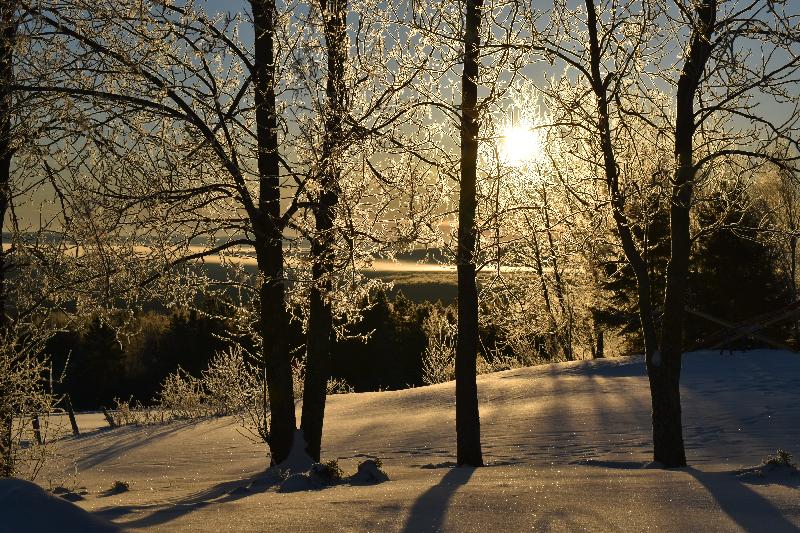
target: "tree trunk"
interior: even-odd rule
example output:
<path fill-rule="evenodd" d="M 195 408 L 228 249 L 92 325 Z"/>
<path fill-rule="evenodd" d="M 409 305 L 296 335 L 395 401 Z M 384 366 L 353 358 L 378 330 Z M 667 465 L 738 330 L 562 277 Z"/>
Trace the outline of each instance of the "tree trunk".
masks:
<path fill-rule="evenodd" d="M 281 222 L 278 139 L 275 90 L 275 67 L 274 34 L 276 11 L 274 0 L 251 0 L 255 37 L 255 57 L 253 73 L 258 152 L 259 190 L 258 220 L 253 221 L 258 265 L 262 278 L 260 290 L 260 329 L 270 411 L 269 443 L 272 464 L 278 464 L 288 457 L 292 444 L 296 423 L 291 368 L 291 356 L 286 336 L 289 329 L 289 319 L 285 307 L 285 280 L 283 266 L 283 230 Z"/>
<path fill-rule="evenodd" d="M 667 285 L 673 284 L 672 291 L 668 288 L 672 308 L 667 318 L 666 302 L 663 328 L 669 327 L 668 354 L 658 352 L 658 341 L 653 313 L 653 302 L 651 292 L 651 282 L 647 263 L 636 246 L 625 211 L 625 199 L 619 187 L 617 166 L 611 136 L 606 89 L 600 71 L 601 55 L 597 31 L 597 20 L 593 0 L 586 0 L 590 46 L 592 85 L 597 99 L 601 148 L 603 153 L 605 177 L 609 191 L 613 216 L 625 255 L 636 276 L 638 305 L 644 343 L 646 364 L 651 392 L 654 453 L 654 459 L 669 467 L 686 465 L 682 437 L 679 385 L 680 373 L 680 342 L 681 324 L 685 287 L 686 267 L 676 262 L 668 275 Z M 686 208 L 686 249 L 688 250 L 688 202 Z M 681 270 L 683 274 L 684 286 L 675 285 L 681 278 Z M 676 227 L 679 238 L 682 232 Z M 666 329 L 662 329 L 662 340 L 664 336 Z M 676 312 L 680 313 L 675 322 Z M 679 251 L 683 244 L 678 243 Z M 688 251 L 685 259 L 688 263 Z"/>
<path fill-rule="evenodd" d="M 574 360 L 574 355 L 572 345 L 572 335 L 573 323 L 572 310 L 568 306 L 566 299 L 566 293 L 558 262 L 557 252 L 552 232 L 549 214 L 546 188 L 543 188 L 542 192 L 545 229 L 549 246 L 550 260 L 553 268 L 553 272 L 555 291 L 561 313 L 562 322 L 562 326 L 557 333 L 562 352 L 566 360 Z"/>
<path fill-rule="evenodd" d="M 338 202 L 340 173 L 338 161 L 343 134 L 343 119 L 348 111 L 349 101 L 345 83 L 345 66 L 348 54 L 348 38 L 346 28 L 347 0 L 320 0 L 320 8 L 323 19 L 327 58 L 326 108 L 324 116 L 324 134 L 321 157 L 322 163 L 320 180 L 321 190 L 313 208 L 315 219 L 315 234 L 311 241 L 312 285 L 310 293 L 308 334 L 306 346 L 307 354 L 301 425 L 306 441 L 308 454 L 316 461 L 320 460 L 323 427 L 332 338 L 333 319 L 329 296 L 332 286 L 331 278 L 334 268 L 334 234 L 335 208 Z"/>
<path fill-rule="evenodd" d="M 69 394 L 65 394 L 64 398 L 65 402 L 65 408 L 66 408 L 74 436 L 79 436 L 80 434 L 79 428 L 77 423 L 75 414 L 73 406 Z"/>
<path fill-rule="evenodd" d="M 791 303 L 794 303 L 797 299 L 797 285 L 796 281 L 797 273 L 797 250 L 798 238 L 795 233 L 795 229 L 791 227 L 792 235 L 790 238 L 790 277 L 791 281 L 790 286 L 790 295 Z"/>
<path fill-rule="evenodd" d="M 529 222 L 532 230 L 534 259 L 537 274 L 541 282 L 542 295 L 544 302 L 553 336 L 553 349 L 556 350 L 560 343 L 557 319 L 556 319 L 550 297 L 549 290 L 543 267 L 539 242 L 536 231 Z"/>
<path fill-rule="evenodd" d="M 306 346 L 307 352 L 301 424 L 306 442 L 306 451 L 311 458 L 319 463 L 321 455 L 321 447 L 330 359 L 332 324 L 332 316 L 330 304 L 327 297 L 331 289 L 330 275 L 331 271 L 330 263 L 325 256 L 325 244 L 316 238 L 312 246 L 312 276 L 314 285 L 311 289 L 309 301 L 309 319 Z"/>
<path fill-rule="evenodd" d="M 625 256 L 633 270 L 637 281 L 637 300 L 644 343 L 645 358 L 649 361 L 657 350 L 658 342 L 653 312 L 653 306 L 651 296 L 651 283 L 646 262 L 636 246 L 631 230 L 631 225 L 625 212 L 625 199 L 620 190 L 618 177 L 618 170 L 612 140 L 606 90 L 600 71 L 601 55 L 597 31 L 597 19 L 593 0 L 586 0 L 588 25 L 590 43 L 591 81 L 597 102 L 599 119 L 598 123 L 606 184 L 609 191 L 612 213 Z"/>
<path fill-rule="evenodd" d="M 595 325 L 596 332 L 596 345 L 594 351 L 594 355 L 593 353 L 594 358 L 604 358 L 604 331 Z"/>
<path fill-rule="evenodd" d="M 797 250 L 798 238 L 796 234 L 796 230 L 793 225 L 789 228 L 792 232 L 789 245 L 790 249 L 790 303 L 793 303 L 797 301 L 797 284 L 796 280 L 797 272 Z M 798 341 L 798 322 L 795 318 L 791 324 L 792 334 L 795 349 L 797 349 Z"/>
<path fill-rule="evenodd" d="M 479 28 L 482 15 L 483 0 L 467 0 L 464 35 L 464 55 L 462 83 L 461 130 L 461 175 L 459 199 L 457 264 L 458 282 L 458 332 L 455 363 L 456 385 L 456 407 L 457 461 L 458 465 L 482 466 L 479 411 L 476 378 L 476 361 L 478 349 L 478 301 L 475 258 L 476 248 L 476 223 L 477 163 L 479 120 L 477 106 L 477 85 L 480 41 Z"/>
<path fill-rule="evenodd" d="M 14 13 L 13 3 L 7 2 L 0 7 L 0 40 L 0 112 L 0 345 L 6 342 L 8 319 L 6 312 L 6 272 L 8 268 L 7 254 L 4 248 L 3 231 L 5 227 L 5 219 L 10 202 L 10 171 L 12 157 L 11 134 L 11 119 L 12 95 L 9 89 L 13 76 L 13 51 L 16 29 L 13 21 Z M 0 382 L 0 477 L 10 477 L 13 473 L 13 444 L 12 440 L 13 418 L 13 409 L 11 403 L 11 391 L 6 388 L 11 385 Z"/>
<path fill-rule="evenodd" d="M 694 6 L 697 19 L 693 28 L 687 57 L 678 82 L 676 97 L 675 168 L 670 211 L 670 228 L 671 250 L 667 269 L 660 356 L 648 361 L 648 373 L 650 377 L 653 413 L 654 459 L 669 467 L 685 466 L 686 462 L 682 431 L 680 393 L 679 385 L 681 368 L 684 309 L 687 290 L 690 247 L 690 212 L 695 174 L 693 155 L 693 135 L 695 130 L 694 101 L 704 69 L 712 49 L 711 39 L 716 18 L 716 0 L 706 0 Z"/>

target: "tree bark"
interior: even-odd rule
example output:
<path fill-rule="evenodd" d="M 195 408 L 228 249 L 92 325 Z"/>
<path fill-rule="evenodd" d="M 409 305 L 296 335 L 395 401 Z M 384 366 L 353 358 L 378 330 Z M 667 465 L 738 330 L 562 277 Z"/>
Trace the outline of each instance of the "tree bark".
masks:
<path fill-rule="evenodd" d="M 278 464 L 288 457 L 292 444 L 296 423 L 291 368 L 291 356 L 286 336 L 289 329 L 289 319 L 285 307 L 285 286 L 283 244 L 283 229 L 281 225 L 278 139 L 275 88 L 275 59 L 274 42 L 276 11 L 274 0 L 251 0 L 255 33 L 253 74 L 258 152 L 259 192 L 258 219 L 253 221 L 256 244 L 257 261 L 262 278 L 260 290 L 260 329 L 270 411 L 269 443 L 272 464 Z"/>
<path fill-rule="evenodd" d="M 791 228 L 792 233 L 789 244 L 790 250 L 790 298 L 792 304 L 797 300 L 797 286 L 796 282 L 797 276 L 797 250 L 798 238 L 795 232 L 795 228 Z"/>
<path fill-rule="evenodd" d="M 458 331 L 455 362 L 456 394 L 457 464 L 462 465 L 483 466 L 480 436 L 480 424 L 476 377 L 476 361 L 478 349 L 478 297 L 476 279 L 476 222 L 477 164 L 479 121 L 477 106 L 477 83 L 479 63 L 480 36 L 479 31 L 483 4 L 483 0 L 467 0 L 464 33 L 464 55 L 462 81 L 461 132 L 461 176 L 459 196 L 457 263 L 458 286 Z"/>
<path fill-rule="evenodd" d="M 606 184 L 610 194 L 612 213 L 625 256 L 632 268 L 637 281 L 637 300 L 644 343 L 645 358 L 649 361 L 656 352 L 658 345 L 655 322 L 653 316 L 653 305 L 651 297 L 651 283 L 646 262 L 636 246 L 629 221 L 625 212 L 625 199 L 619 187 L 618 170 L 612 142 L 606 88 L 600 72 L 601 54 L 597 31 L 597 19 L 593 0 L 586 0 L 590 43 L 591 81 L 598 108 L 598 123 Z"/>
<path fill-rule="evenodd" d="M 12 133 L 11 113 L 12 109 L 12 94 L 9 88 L 13 80 L 13 52 L 16 29 L 13 21 L 14 13 L 14 3 L 4 3 L 0 9 L 0 62 L 0 345 L 6 341 L 8 322 L 6 311 L 7 302 L 6 273 L 8 268 L 7 253 L 4 247 L 4 236 L 5 220 L 10 202 L 10 185 L 12 153 L 11 137 Z M 0 382 L 0 477 L 10 477 L 14 472 L 12 435 L 13 423 L 13 409 L 11 405 L 10 384 Z"/>
<path fill-rule="evenodd" d="M 694 102 L 701 78 L 712 49 L 712 38 L 716 16 L 717 0 L 706 0 L 694 5 L 696 18 L 690 40 L 688 54 L 678 81 L 676 101 L 675 152 L 675 169 L 671 196 L 670 219 L 671 252 L 667 269 L 660 357 L 647 362 L 652 394 L 654 447 L 654 459 L 668 467 L 685 466 L 686 462 L 682 431 L 680 395 L 679 387 L 681 368 L 684 309 L 687 290 L 690 247 L 690 212 L 695 174 L 693 155 L 693 136 L 695 129 Z"/>
<path fill-rule="evenodd" d="M 672 252 L 668 269 L 660 352 L 653 312 L 653 302 L 651 292 L 651 282 L 647 263 L 636 246 L 625 211 L 625 200 L 619 188 L 617 167 L 612 143 L 606 91 L 600 68 L 601 61 L 595 9 L 592 0 L 586 0 L 590 46 L 592 83 L 598 106 L 599 124 L 606 182 L 609 190 L 613 215 L 626 258 L 633 269 L 637 280 L 637 294 L 645 351 L 645 357 L 651 393 L 654 459 L 668 467 L 686 466 L 682 432 L 679 383 L 680 379 L 682 322 L 688 270 L 690 177 L 685 174 L 691 169 L 691 163 L 675 176 L 678 180 L 674 189 L 671 213 L 671 226 Z M 688 117 L 692 118 L 690 109 Z"/>
<path fill-rule="evenodd" d="M 332 287 L 331 277 L 334 269 L 334 233 L 335 209 L 339 199 L 339 187 L 340 173 L 338 160 L 343 134 L 343 119 L 348 111 L 349 99 L 345 83 L 345 69 L 348 53 L 348 38 L 346 28 L 347 0 L 320 0 L 320 7 L 323 20 L 327 57 L 326 105 L 324 119 L 324 128 L 321 159 L 322 163 L 320 180 L 321 190 L 313 208 L 315 219 L 315 233 L 311 240 L 312 284 L 310 294 L 306 368 L 301 425 L 306 441 L 308 454 L 316 461 L 320 460 L 323 427 L 332 338 L 333 317 L 329 297 Z"/>

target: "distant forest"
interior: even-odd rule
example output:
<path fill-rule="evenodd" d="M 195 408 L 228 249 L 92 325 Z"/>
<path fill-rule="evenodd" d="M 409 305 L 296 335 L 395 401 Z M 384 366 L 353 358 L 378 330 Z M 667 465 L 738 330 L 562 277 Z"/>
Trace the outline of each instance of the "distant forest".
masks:
<path fill-rule="evenodd" d="M 200 299 L 197 307 L 143 312 L 137 316 L 135 329 L 129 337 L 119 338 L 112 325 L 95 320 L 84 330 L 59 332 L 48 342 L 47 351 L 53 355 L 54 370 L 63 375 L 55 390 L 70 394 L 77 408 L 88 409 L 113 406 L 116 399 L 152 403 L 165 378 L 180 368 L 199 378 L 213 356 L 228 347 L 237 333 L 231 317 L 238 306 L 214 297 Z M 399 272 L 376 272 L 370 276 L 394 282 L 392 289 L 379 287 L 363 302 L 363 319 L 346 327 L 346 336 L 332 343 L 330 375 L 358 392 L 399 389 L 424 385 L 425 362 L 429 348 L 439 334 L 437 327 L 443 320 L 455 327 L 457 289 L 454 272 Z M 715 231 L 693 248 L 688 307 L 733 323 L 788 306 L 793 298 L 788 249 L 763 229 L 764 221 L 773 215 L 764 201 L 749 203 L 746 210 L 725 212 L 729 223 Z M 548 362 L 587 357 L 630 355 L 643 352 L 635 295 L 635 281 L 629 269 L 609 262 L 597 291 L 604 297 L 600 300 L 573 299 L 571 315 L 591 317 L 592 324 L 575 324 L 575 329 L 592 327 L 595 337 L 569 336 L 574 344 L 568 352 L 560 348 L 558 334 L 545 331 L 529 337 L 522 346 L 504 319 L 506 306 L 485 304 L 479 332 L 481 357 L 487 361 Z M 689 314 L 685 324 L 687 350 L 707 347 L 721 327 L 717 323 Z M 294 320 L 288 336 L 294 361 L 303 362 L 305 338 L 300 320 Z M 765 332 L 796 347 L 796 330 L 791 323 L 780 323 Z M 768 346 L 764 342 L 746 337 L 725 345 L 729 350 Z M 664 245 L 654 244 L 653 264 L 665 268 L 668 251 Z M 651 225 L 651 238 L 658 244 L 668 226 L 664 222 Z M 709 202 L 699 213 L 700 217 L 717 218 L 719 206 Z M 517 272 L 511 277 L 536 279 L 534 272 Z M 479 284 L 489 286 L 493 274 L 479 275 Z M 609 349 L 597 345 L 600 330 Z"/>

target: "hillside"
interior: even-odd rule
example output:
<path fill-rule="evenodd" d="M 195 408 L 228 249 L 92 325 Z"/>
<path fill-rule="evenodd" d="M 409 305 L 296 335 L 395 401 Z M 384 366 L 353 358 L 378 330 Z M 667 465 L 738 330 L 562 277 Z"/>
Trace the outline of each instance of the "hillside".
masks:
<path fill-rule="evenodd" d="M 800 526 L 800 480 L 795 476 L 736 476 L 740 469 L 757 464 L 780 447 L 800 455 L 800 355 L 767 350 L 732 354 L 700 352 L 685 356 L 683 380 L 684 430 L 690 467 L 673 471 L 645 468 L 650 456 L 649 394 L 643 362 L 635 357 L 555 364 L 479 376 L 485 467 L 477 470 L 450 467 L 454 458 L 453 383 L 401 391 L 330 396 L 325 427 L 324 459 L 337 458 L 347 473 L 365 456 L 380 456 L 392 481 L 368 487 L 338 486 L 318 491 L 282 495 L 258 482 L 267 462 L 265 448 L 245 438 L 231 419 L 95 431 L 63 441 L 60 451 L 75 462 L 46 473 L 39 482 L 57 481 L 77 466 L 75 482 L 90 492 L 78 505 L 128 529 L 159 531 L 559 531 L 641 531 L 647 529 L 674 531 L 796 531 Z M 117 479 L 130 483 L 131 491 L 108 496 L 102 494 Z M 100 415 L 83 414 L 78 421 L 85 428 L 102 426 Z"/>

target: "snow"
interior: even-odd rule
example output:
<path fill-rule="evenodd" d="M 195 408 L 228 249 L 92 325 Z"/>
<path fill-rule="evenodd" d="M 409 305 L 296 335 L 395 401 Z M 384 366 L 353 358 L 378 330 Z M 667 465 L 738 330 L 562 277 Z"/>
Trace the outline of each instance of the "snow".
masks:
<path fill-rule="evenodd" d="M 288 456 L 285 460 L 274 467 L 277 471 L 293 474 L 301 473 L 309 471 L 314 463 L 313 459 L 307 454 L 306 449 L 307 445 L 305 439 L 302 429 L 296 429 L 293 439 L 292 447 Z"/>
<path fill-rule="evenodd" d="M 351 478 L 349 482 L 356 485 L 365 485 L 382 483 L 390 480 L 388 476 L 374 459 L 367 459 L 358 465 L 357 471 Z"/>
<path fill-rule="evenodd" d="M 132 531 L 470 531 L 573 530 L 797 531 L 800 526 L 799 488 L 790 475 L 766 475 L 755 481 L 742 473 L 782 447 L 800 457 L 800 354 L 767 350 L 735 353 L 701 352 L 685 355 L 682 379 L 684 434 L 690 467 L 672 470 L 645 468 L 651 460 L 649 389 L 642 358 L 616 358 L 545 365 L 478 377 L 485 468 L 454 468 L 454 383 L 400 391 L 339 395 L 328 397 L 322 460 L 337 459 L 347 475 L 367 459 L 380 457 L 391 481 L 373 485 L 340 484 L 316 490 L 282 494 L 266 474 L 269 459 L 263 446 L 247 439 L 231 417 L 158 426 L 103 429 L 102 414 L 79 414 L 82 436 L 65 438 L 58 449 L 64 460 L 45 472 L 41 482 L 65 478 L 78 469 L 73 484 L 87 487 L 88 493 L 77 505 Z M 116 479 L 130 483 L 129 492 L 103 495 Z"/>
<path fill-rule="evenodd" d="M 78 531 L 88 533 L 99 533 L 120 531 L 118 527 L 89 513 L 65 499 L 53 495 L 32 482 L 11 478 L 0 478 L 0 532 L 27 532 Z"/>

